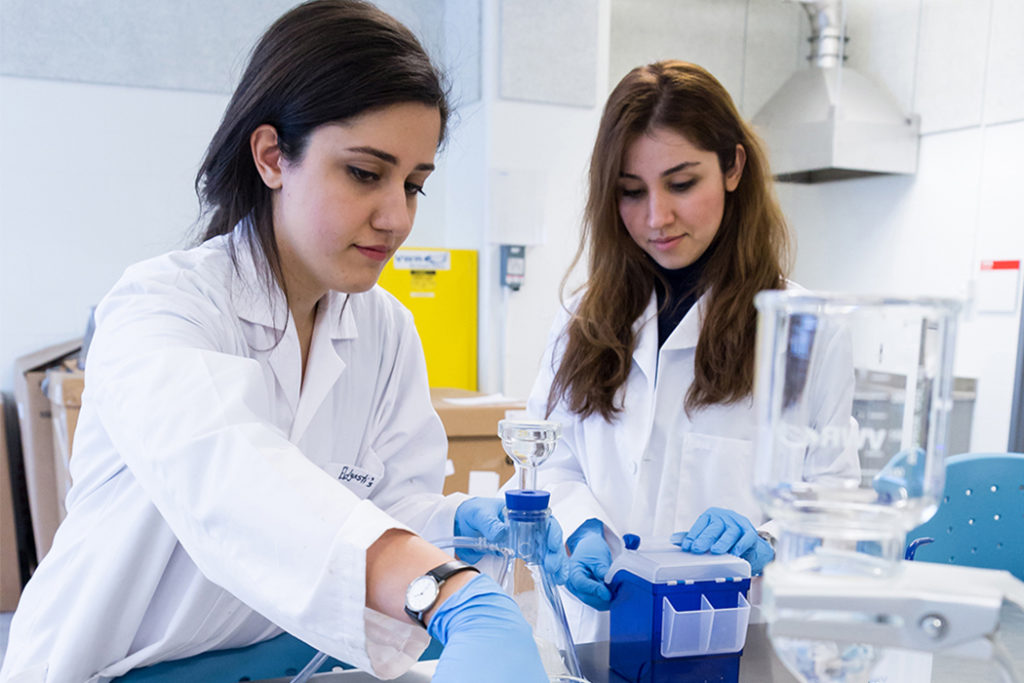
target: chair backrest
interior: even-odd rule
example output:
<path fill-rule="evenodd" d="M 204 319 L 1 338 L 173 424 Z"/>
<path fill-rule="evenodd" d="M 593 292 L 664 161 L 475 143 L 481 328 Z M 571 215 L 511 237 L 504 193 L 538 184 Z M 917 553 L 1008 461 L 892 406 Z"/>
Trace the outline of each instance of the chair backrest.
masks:
<path fill-rule="evenodd" d="M 992 453 L 988 454 L 964 454 L 947 458 L 945 492 L 934 518 L 908 533 L 909 542 L 925 535 L 934 538 L 936 542 L 919 546 L 914 559 L 926 561 L 1005 570 L 1024 580 L 1024 453 Z"/>

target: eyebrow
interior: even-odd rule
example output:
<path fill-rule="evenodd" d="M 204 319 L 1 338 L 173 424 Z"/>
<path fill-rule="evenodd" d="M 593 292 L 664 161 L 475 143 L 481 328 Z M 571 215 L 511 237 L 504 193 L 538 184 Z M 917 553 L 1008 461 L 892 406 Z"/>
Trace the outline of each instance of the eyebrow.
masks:
<path fill-rule="evenodd" d="M 375 157 L 391 165 L 398 165 L 398 160 L 394 155 L 379 149 L 367 146 L 350 147 L 347 151 L 367 154 Z M 422 163 L 416 165 L 415 170 L 422 171 L 431 171 L 435 170 L 435 165 L 431 163 Z"/>
<path fill-rule="evenodd" d="M 700 164 L 700 162 L 694 161 L 688 161 L 679 164 L 664 171 L 659 175 L 662 177 L 668 176 L 692 166 L 696 166 Z M 629 178 L 640 179 L 639 176 L 623 172 L 624 173 L 620 173 L 620 177 Z"/>

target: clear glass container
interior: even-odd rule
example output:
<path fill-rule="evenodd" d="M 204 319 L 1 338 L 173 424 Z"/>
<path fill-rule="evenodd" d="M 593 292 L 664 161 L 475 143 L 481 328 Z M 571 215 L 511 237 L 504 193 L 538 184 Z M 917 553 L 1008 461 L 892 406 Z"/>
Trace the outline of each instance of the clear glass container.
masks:
<path fill-rule="evenodd" d="M 905 533 L 933 515 L 943 490 L 949 413 L 951 409 L 952 364 L 959 303 L 952 300 L 883 298 L 791 291 L 762 291 L 754 300 L 759 313 L 754 400 L 758 420 L 755 491 L 768 516 L 778 521 L 781 533 L 776 561 L 813 563 L 808 554 L 833 564 L 844 573 L 863 560 L 871 573 L 902 557 Z"/>
<path fill-rule="evenodd" d="M 506 513 L 508 518 L 510 547 L 515 557 L 507 589 L 516 601 L 532 629 L 544 668 L 552 681 L 584 681 L 557 585 L 551 574 L 544 569 L 543 560 L 546 550 L 547 529 L 550 512 L 548 508 L 549 495 L 546 491 L 526 490 L 506 491 Z"/>
<path fill-rule="evenodd" d="M 771 597 L 773 576 L 801 572 L 876 578 L 882 582 L 898 573 L 908 532 L 933 515 L 943 490 L 953 378 L 952 369 L 959 303 L 953 300 L 884 298 L 788 290 L 760 292 L 755 298 L 758 320 L 754 399 L 758 426 L 755 463 L 755 492 L 765 513 L 779 525 L 775 559 L 765 572 L 765 609 L 770 628 L 775 615 Z M 877 644 L 773 637 L 773 648 L 789 669 L 803 681 L 868 683 L 887 649 Z M 811 621 L 837 615 L 817 613 L 811 603 L 804 609 L 787 611 L 785 617 Z M 849 613 L 848 618 L 869 621 L 878 615 Z"/>

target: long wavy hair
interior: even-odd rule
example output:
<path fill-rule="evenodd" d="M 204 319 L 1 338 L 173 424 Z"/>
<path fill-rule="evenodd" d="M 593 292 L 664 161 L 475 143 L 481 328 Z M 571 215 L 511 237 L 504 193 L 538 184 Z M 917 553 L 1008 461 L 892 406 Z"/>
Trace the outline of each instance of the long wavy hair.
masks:
<path fill-rule="evenodd" d="M 775 197 L 765 152 L 753 130 L 743 121 L 727 91 L 707 70 L 682 61 L 664 61 L 632 69 L 611 92 L 602 116 L 590 163 L 589 190 L 581 241 L 569 272 L 588 254 L 589 273 L 580 300 L 568 323 L 563 354 L 548 396 L 548 414 L 563 399 L 570 411 L 584 418 L 596 413 L 611 421 L 622 409 L 623 394 L 637 340 L 634 326 L 648 304 L 659 276 L 652 260 L 631 238 L 619 214 L 619 181 L 625 150 L 641 135 L 660 128 L 677 132 L 700 149 L 716 153 L 723 175 L 735 165 L 737 145 L 742 145 L 747 156 L 737 188 L 726 194 L 722 221 L 712 245 L 698 286 L 708 297 L 695 357 L 694 380 L 684 399 L 687 413 L 712 405 L 738 402 L 752 393 L 756 320 L 753 297 L 759 290 L 783 288 L 789 260 L 789 238 L 785 219 Z"/>
<path fill-rule="evenodd" d="M 250 147 L 250 135 L 263 123 L 275 127 L 282 156 L 291 163 L 300 161 L 313 130 L 324 124 L 348 120 L 366 112 L 399 103 L 420 103 L 438 108 L 441 116 L 440 144 L 444 139 L 449 113 L 447 85 L 418 40 L 404 25 L 369 3 L 358 0 L 315 0 L 299 5 L 280 17 L 258 41 L 220 124 L 209 145 L 194 183 L 207 222 L 201 242 L 244 226 L 246 239 L 264 254 L 266 267 L 260 272 L 268 287 L 274 279 L 287 296 L 272 220 L 272 193 L 258 174 Z"/>

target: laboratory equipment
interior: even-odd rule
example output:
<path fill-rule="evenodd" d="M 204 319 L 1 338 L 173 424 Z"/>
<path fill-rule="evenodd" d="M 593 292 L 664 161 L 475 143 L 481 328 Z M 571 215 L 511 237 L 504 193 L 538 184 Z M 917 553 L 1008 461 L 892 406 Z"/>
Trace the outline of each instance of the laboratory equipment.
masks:
<path fill-rule="evenodd" d="M 552 681 L 584 681 L 556 582 L 544 566 L 543 560 L 546 549 L 550 493 L 536 489 L 536 470 L 553 452 L 561 432 L 560 423 L 545 420 L 505 419 L 498 422 L 498 431 L 503 447 L 518 470 L 520 489 L 506 492 L 506 513 L 509 525 L 509 542 L 516 559 L 509 590 L 533 628 L 542 661 Z"/>
<path fill-rule="evenodd" d="M 901 640 L 877 638 L 870 625 L 895 631 L 918 628 L 917 623 L 905 624 L 900 613 L 835 609 L 822 592 L 806 602 L 794 597 L 804 585 L 820 585 L 836 591 L 857 590 L 880 593 L 907 575 L 901 560 L 906 532 L 934 514 L 943 488 L 952 383 L 952 362 L 959 304 L 953 300 L 883 298 L 789 290 L 761 292 L 754 299 L 759 313 L 754 398 L 758 421 L 755 467 L 755 492 L 765 512 L 778 526 L 775 562 L 765 570 L 765 591 L 773 648 L 793 673 L 808 681 L 868 681 L 886 646 L 898 647 Z M 894 373 L 906 378 L 901 389 L 884 395 L 859 421 L 852 417 L 852 403 L 858 378 L 870 378 L 872 372 Z M 868 459 L 881 455 L 881 467 L 867 467 Z M 840 401 L 828 400 L 842 388 Z M 788 628 L 795 621 L 807 627 Z"/>
<path fill-rule="evenodd" d="M 778 564 L 766 568 L 763 605 L 770 622 L 771 639 L 788 643 L 784 649 L 775 648 L 792 672 L 804 681 L 870 681 L 871 663 L 856 654 L 894 647 L 996 661 L 1006 682 L 1013 683 L 1021 680 L 1008 653 L 997 637 L 1000 610 L 1004 601 L 1024 608 L 1024 583 L 1006 571 L 944 565 L 924 562 L 900 562 L 885 576 L 827 574 L 801 571 L 799 566 Z"/>
<path fill-rule="evenodd" d="M 754 298 L 759 314 L 754 398 L 758 421 L 755 466 L 755 492 L 766 514 L 778 523 L 776 563 L 799 561 L 804 569 L 810 569 L 808 555 L 836 567 L 816 566 L 815 571 L 853 571 L 855 563 L 864 562 L 864 572 L 885 571 L 902 557 L 905 534 L 933 514 L 943 490 L 948 422 L 951 400 L 953 351 L 959 303 L 951 300 L 882 298 L 788 290 L 761 292 Z M 889 393 L 863 424 L 852 418 L 852 399 L 857 387 L 855 369 L 896 372 L 906 377 L 902 391 Z M 879 468 L 861 467 L 866 451 L 885 453 L 886 464 Z M 816 553 L 821 546 L 846 549 L 850 553 Z M 828 400 L 842 387 L 841 400 Z"/>
<path fill-rule="evenodd" d="M 644 542 L 643 548 L 638 537 L 626 534 L 626 549 L 614 560 L 606 579 L 614 593 L 610 613 L 609 666 L 631 683 L 653 683 L 688 680 L 734 682 L 738 680 L 740 656 L 745 642 L 750 609 L 746 598 L 750 583 L 750 564 L 735 555 L 690 554 L 667 542 L 661 544 Z"/>
<path fill-rule="evenodd" d="M 534 490 L 515 490 L 505 492 L 510 546 L 515 555 L 514 566 L 508 591 L 513 596 L 531 627 L 545 670 L 553 681 L 584 681 L 556 582 L 550 572 L 545 570 L 543 561 L 546 550 L 549 515 L 549 492 Z"/>
<path fill-rule="evenodd" d="M 501 439 L 504 450 L 512 460 L 518 472 L 520 490 L 536 490 L 536 470 L 553 452 L 561 433 L 561 425 L 556 422 L 544 420 L 531 420 L 505 419 L 498 422 L 498 435 Z"/>

